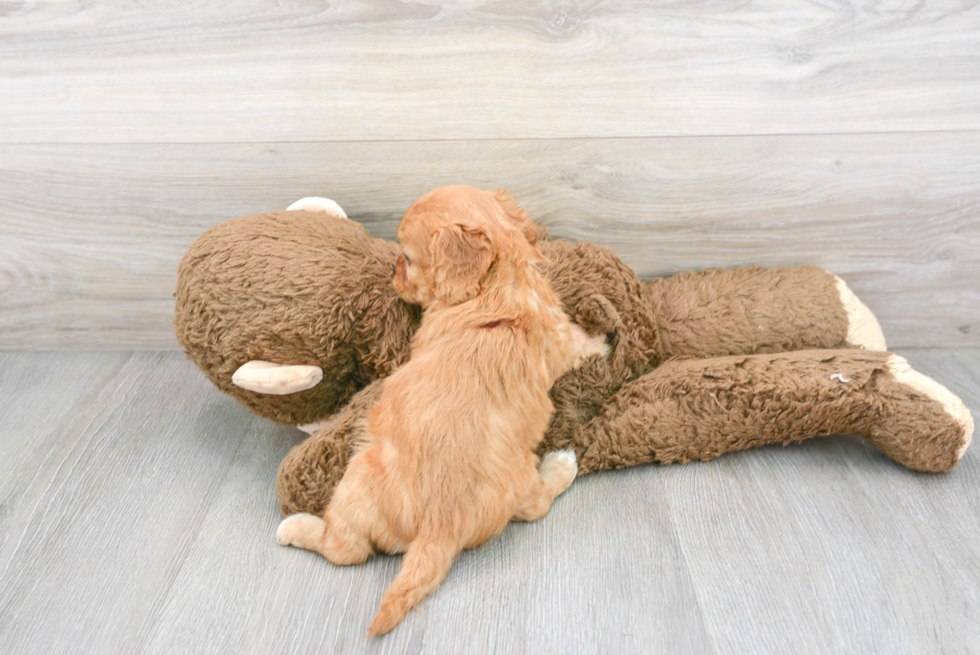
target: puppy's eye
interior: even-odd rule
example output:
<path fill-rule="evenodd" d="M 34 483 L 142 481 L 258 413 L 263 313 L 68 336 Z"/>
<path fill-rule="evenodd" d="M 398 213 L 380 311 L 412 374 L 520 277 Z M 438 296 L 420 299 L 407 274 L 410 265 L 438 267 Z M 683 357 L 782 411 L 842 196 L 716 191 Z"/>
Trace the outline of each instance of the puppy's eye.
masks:
<path fill-rule="evenodd" d="M 411 264 L 411 260 L 407 254 L 404 255 L 405 259 L 406 265 L 410 265 Z"/>

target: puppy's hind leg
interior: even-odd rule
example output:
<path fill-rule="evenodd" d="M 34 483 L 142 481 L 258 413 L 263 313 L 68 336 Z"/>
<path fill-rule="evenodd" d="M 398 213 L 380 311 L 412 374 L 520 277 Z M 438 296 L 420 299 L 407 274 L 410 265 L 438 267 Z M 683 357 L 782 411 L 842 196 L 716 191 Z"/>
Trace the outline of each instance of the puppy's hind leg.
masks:
<path fill-rule="evenodd" d="M 555 498 L 567 489 L 577 474 L 576 456 L 573 451 L 563 450 L 546 454 L 542 459 L 538 470 L 532 469 L 530 481 L 523 498 L 519 499 L 514 519 L 522 521 L 533 521 L 544 517 L 548 512 Z"/>
<path fill-rule="evenodd" d="M 327 517 L 329 522 L 315 515 L 302 513 L 289 516 L 280 523 L 276 533 L 278 543 L 283 546 L 290 545 L 320 553 L 332 563 L 336 565 L 349 565 L 362 563 L 374 552 L 365 534 L 356 532 L 343 522 L 331 516 L 328 509 Z"/>
<path fill-rule="evenodd" d="M 309 550 L 318 551 L 326 533 L 326 523 L 321 517 L 306 513 L 298 513 L 290 516 L 280 522 L 276 532 L 276 538 L 278 543 L 283 546 L 293 546 Z"/>

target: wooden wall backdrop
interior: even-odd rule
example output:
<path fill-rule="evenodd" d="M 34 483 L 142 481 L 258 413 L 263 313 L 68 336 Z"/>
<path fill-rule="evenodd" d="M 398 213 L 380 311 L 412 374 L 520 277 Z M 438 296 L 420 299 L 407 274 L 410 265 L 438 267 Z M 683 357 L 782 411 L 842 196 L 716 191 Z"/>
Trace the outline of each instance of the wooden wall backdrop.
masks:
<path fill-rule="evenodd" d="M 710 266 L 817 264 L 841 274 L 880 317 L 891 346 L 980 346 L 980 8 L 973 2 L 836 1 L 586 2 L 504 1 L 333 3 L 254 0 L 199 6 L 129 1 L 0 2 L 0 349 L 176 349 L 170 322 L 176 263 L 195 237 L 210 225 L 233 216 L 279 208 L 304 195 L 330 195 L 379 236 L 391 236 L 400 214 L 417 195 L 448 182 L 507 188 L 558 236 L 592 240 L 613 248 L 646 277 Z"/>

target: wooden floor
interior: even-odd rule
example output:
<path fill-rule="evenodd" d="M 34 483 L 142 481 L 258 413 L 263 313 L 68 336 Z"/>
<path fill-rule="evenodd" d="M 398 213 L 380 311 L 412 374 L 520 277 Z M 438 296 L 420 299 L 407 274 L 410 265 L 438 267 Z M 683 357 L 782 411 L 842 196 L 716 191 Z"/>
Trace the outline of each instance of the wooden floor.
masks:
<path fill-rule="evenodd" d="M 462 556 L 441 588 L 392 635 L 377 641 L 362 636 L 400 560 L 385 556 L 355 568 L 337 568 L 309 552 L 278 547 L 272 534 L 280 518 L 272 486 L 278 463 L 302 435 L 258 418 L 218 392 L 177 352 L 76 353 L 0 352 L 0 653 L 616 653 L 980 653 L 980 455 L 975 447 L 949 475 L 926 475 L 906 471 L 854 437 L 833 437 L 785 448 L 764 448 L 685 466 L 651 467 L 581 477 L 540 523 L 510 525 L 501 537 Z M 980 407 L 980 350 L 911 350 L 902 352 L 917 368 L 959 392 L 976 416 Z"/>

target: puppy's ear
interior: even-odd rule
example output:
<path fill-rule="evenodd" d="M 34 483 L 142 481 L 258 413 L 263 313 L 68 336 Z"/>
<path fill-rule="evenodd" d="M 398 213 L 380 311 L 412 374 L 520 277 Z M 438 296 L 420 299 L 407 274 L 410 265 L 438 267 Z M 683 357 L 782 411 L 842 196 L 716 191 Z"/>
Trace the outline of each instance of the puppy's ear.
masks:
<path fill-rule="evenodd" d="M 434 294 L 443 302 L 454 305 L 470 299 L 479 293 L 481 281 L 488 271 L 493 261 L 493 250 L 487 236 L 481 232 L 468 229 L 459 224 L 442 227 L 430 237 L 430 249 L 434 282 Z"/>
<path fill-rule="evenodd" d="M 538 240 L 538 228 L 530 219 L 528 215 L 516 202 L 509 192 L 504 189 L 499 189 L 493 193 L 494 197 L 506 214 L 522 232 L 527 240 L 532 246 L 536 244 Z"/>

